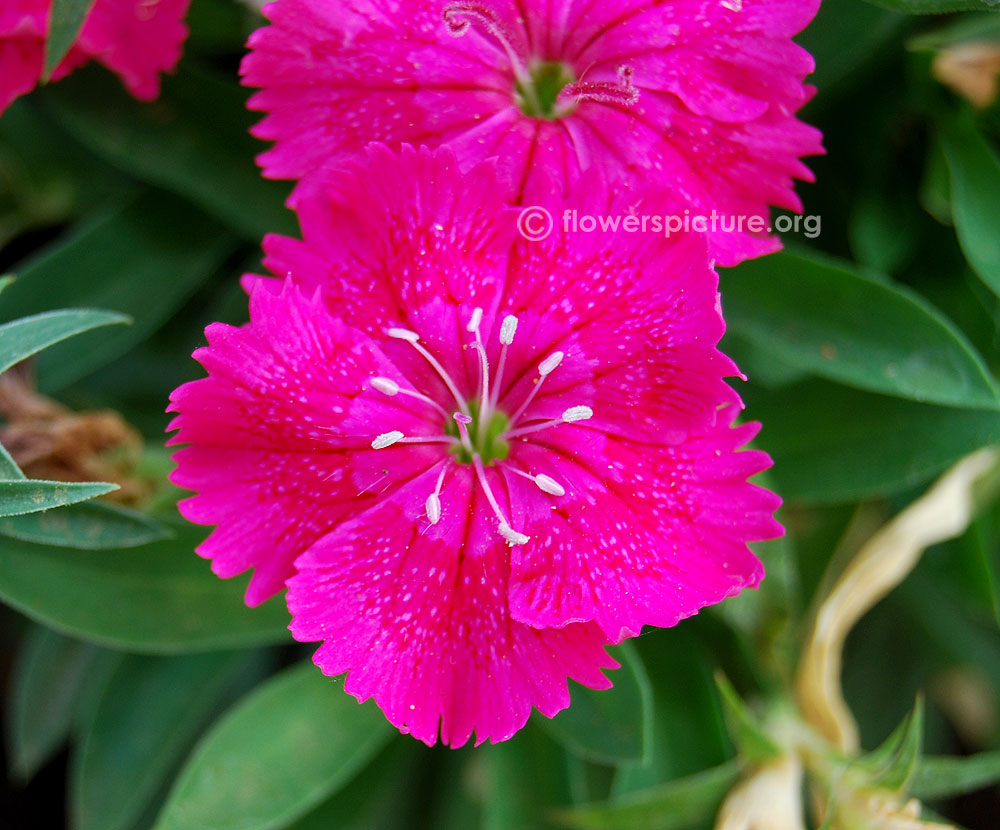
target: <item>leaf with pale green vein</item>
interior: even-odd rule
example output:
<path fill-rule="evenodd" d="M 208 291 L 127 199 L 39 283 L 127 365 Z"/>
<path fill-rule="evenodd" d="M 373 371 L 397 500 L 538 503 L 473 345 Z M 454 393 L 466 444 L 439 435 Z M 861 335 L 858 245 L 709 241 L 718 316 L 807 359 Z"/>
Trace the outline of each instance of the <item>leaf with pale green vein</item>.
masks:
<path fill-rule="evenodd" d="M 992 751 L 969 756 L 957 757 L 921 757 L 908 787 L 909 794 L 922 800 L 949 798 L 997 784 L 1000 780 L 1000 751 Z"/>
<path fill-rule="evenodd" d="M 344 692 L 342 685 L 324 676 L 313 664 L 307 662 L 291 667 L 262 685 L 232 708 L 203 738 L 182 769 L 155 824 L 155 830 L 278 830 L 303 815 L 348 782 L 396 732 L 372 701 L 362 706 Z"/>
<path fill-rule="evenodd" d="M 722 277 L 722 296 L 728 325 L 731 330 L 777 356 L 786 364 L 836 381 L 870 391 L 925 402 L 973 408 L 1000 407 L 1000 394 L 985 364 L 962 332 L 918 295 L 904 287 L 871 279 L 847 269 L 797 254 L 785 252 L 747 262 Z"/>
<path fill-rule="evenodd" d="M 87 16 L 96 0 L 51 0 L 48 35 L 45 44 L 44 78 L 47 79 L 67 54 L 78 36 Z"/>
<path fill-rule="evenodd" d="M 288 614 L 281 597 L 256 608 L 246 608 L 242 598 L 247 579 L 220 580 L 193 551 L 205 536 L 205 529 L 180 522 L 169 522 L 175 537 L 124 550 L 84 550 L 33 544 L 9 538 L 0 543 L 0 598 L 18 610 L 59 630 L 90 641 L 144 653 L 163 653 L 210 650 L 288 641 Z"/>

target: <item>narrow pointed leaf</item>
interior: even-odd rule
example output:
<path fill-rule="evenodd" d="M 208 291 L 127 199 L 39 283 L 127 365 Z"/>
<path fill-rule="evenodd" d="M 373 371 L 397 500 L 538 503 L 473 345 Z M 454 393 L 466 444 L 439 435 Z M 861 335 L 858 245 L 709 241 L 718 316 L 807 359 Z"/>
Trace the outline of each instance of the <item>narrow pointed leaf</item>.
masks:
<path fill-rule="evenodd" d="M 1 444 L 0 446 L 0 480 L 6 481 L 11 480 L 24 480 L 26 477 L 9 453 Z"/>
<path fill-rule="evenodd" d="M 47 79 L 67 54 L 77 37 L 89 12 L 96 0 L 52 0 L 49 30 L 45 46 L 44 77 Z"/>
<path fill-rule="evenodd" d="M 232 708 L 201 741 L 180 774 L 155 825 L 155 830 L 273 830 L 287 826 L 338 790 L 396 733 L 372 702 L 362 706 L 343 691 L 342 685 L 324 676 L 310 661 L 290 668 L 268 681 Z"/>
<path fill-rule="evenodd" d="M 918 763 L 915 774 L 908 787 L 909 794 L 922 800 L 947 798 L 966 793 L 1000 782 L 1000 751 L 993 751 L 965 757 L 923 757 Z"/>
<path fill-rule="evenodd" d="M 14 365 L 46 348 L 70 337 L 98 327 L 132 322 L 128 316 L 113 312 L 89 309 L 67 309 L 42 313 L 10 322 L 0 326 L 0 374 Z"/>
<path fill-rule="evenodd" d="M 762 729 L 747 706 L 724 675 L 717 672 L 715 680 L 725 707 L 731 735 L 742 759 L 749 763 L 763 762 L 781 756 L 781 750 Z"/>
<path fill-rule="evenodd" d="M 98 482 L 67 482 L 24 479 L 0 481 L 0 517 L 12 517 L 46 510 L 87 500 L 118 489 L 118 484 Z"/>
<path fill-rule="evenodd" d="M 633 793 L 614 801 L 588 804 L 554 813 L 553 818 L 558 824 L 583 830 L 605 830 L 609 828 L 628 828 L 632 830 L 694 830 L 705 825 L 716 812 L 728 792 L 737 782 L 739 775 L 739 765 L 734 760 L 723 765 L 646 790 Z"/>

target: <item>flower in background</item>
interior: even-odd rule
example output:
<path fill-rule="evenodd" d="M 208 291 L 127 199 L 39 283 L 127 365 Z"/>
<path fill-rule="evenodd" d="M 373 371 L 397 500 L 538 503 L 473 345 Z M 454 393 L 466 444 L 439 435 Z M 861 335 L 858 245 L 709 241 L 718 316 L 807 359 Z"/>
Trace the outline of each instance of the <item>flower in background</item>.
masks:
<path fill-rule="evenodd" d="M 59 80 L 90 60 L 96 60 L 118 74 L 131 94 L 140 99 L 151 100 L 159 95 L 159 72 L 173 70 L 180 57 L 187 29 L 183 21 L 189 0 L 96 0 L 70 50 L 52 73 L 52 80 Z M 18 96 L 31 91 L 42 78 L 46 39 L 53 0 L 4 0 L 0 10 L 0 113 Z"/>
<path fill-rule="evenodd" d="M 724 328 L 704 238 L 555 234 L 544 242 L 528 243 L 515 234 L 517 212 L 503 200 L 493 162 L 461 172 L 453 151 L 404 148 L 400 156 L 374 145 L 364 160 L 316 181 L 299 196 L 303 240 L 272 236 L 265 239 L 266 265 L 283 280 L 249 276 L 251 324 L 240 329 L 216 323 L 207 330 L 209 345 L 195 353 L 209 377 L 183 385 L 171 396 L 178 451 L 174 483 L 198 492 L 180 505 L 189 520 L 218 526 L 198 550 L 224 578 L 254 568 L 246 601 L 257 604 L 288 585 L 293 635 L 302 641 L 323 641 L 314 660 L 330 676 L 347 672 L 345 689 L 362 700 L 373 696 L 393 723 L 427 743 L 505 740 L 524 724 L 533 705 L 549 717 L 569 704 L 566 676 L 596 688 L 609 685 L 600 669 L 614 665 L 602 648 L 652 625 L 667 626 L 760 580 L 763 571 L 746 542 L 780 535 L 774 495 L 746 481 L 771 463 L 763 452 L 737 450 L 756 433 L 756 425 L 730 426 L 738 407 L 724 378 L 736 369 L 716 348 Z"/>
<path fill-rule="evenodd" d="M 769 204 L 801 211 L 792 179 L 812 180 L 800 157 L 822 152 L 819 132 L 793 116 L 813 92 L 802 80 L 814 67 L 810 55 L 790 39 L 814 17 L 819 0 L 627 0 L 623 2 L 478 0 L 352 4 L 343 0 L 279 0 L 264 8 L 273 24 L 252 34 L 242 69 L 245 84 L 259 88 L 249 106 L 267 113 L 253 133 L 277 144 L 258 158 L 268 177 L 302 179 L 326 164 L 340 165 L 371 141 L 451 146 L 464 170 L 490 156 L 498 157 L 515 203 L 537 204 L 540 179 L 557 172 L 566 193 L 582 176 L 606 178 L 620 189 L 651 185 L 673 194 L 695 213 L 766 217 Z M 778 249 L 778 240 L 763 235 L 718 232 L 712 238 L 713 256 L 725 266 Z"/>

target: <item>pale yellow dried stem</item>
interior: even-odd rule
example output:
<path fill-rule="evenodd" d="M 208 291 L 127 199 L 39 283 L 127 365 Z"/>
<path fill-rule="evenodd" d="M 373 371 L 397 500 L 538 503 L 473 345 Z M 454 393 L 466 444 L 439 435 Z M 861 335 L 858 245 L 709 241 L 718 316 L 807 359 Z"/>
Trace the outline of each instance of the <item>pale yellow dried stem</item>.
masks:
<path fill-rule="evenodd" d="M 818 611 L 800 662 L 796 680 L 796 695 L 802 716 L 838 749 L 847 754 L 856 754 L 860 749 L 857 725 L 842 696 L 840 679 L 844 641 L 855 623 L 909 574 L 927 547 L 962 534 L 973 515 L 973 486 L 976 480 L 1000 461 L 1000 452 L 994 449 L 984 449 L 962 459 L 936 481 L 928 492 L 881 528 L 860 550 L 836 582 Z"/>

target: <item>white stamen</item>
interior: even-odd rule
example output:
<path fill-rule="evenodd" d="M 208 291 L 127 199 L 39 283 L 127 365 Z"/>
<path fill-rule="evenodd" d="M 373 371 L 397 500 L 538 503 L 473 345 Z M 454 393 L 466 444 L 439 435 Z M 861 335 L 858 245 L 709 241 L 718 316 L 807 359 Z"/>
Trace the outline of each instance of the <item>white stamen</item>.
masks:
<path fill-rule="evenodd" d="M 564 496 L 566 491 L 564 487 L 546 474 L 539 474 L 533 478 L 536 485 L 544 492 L 557 496 Z"/>
<path fill-rule="evenodd" d="M 530 540 L 529 536 L 514 530 L 508 524 L 502 523 L 499 526 L 499 532 L 507 542 L 509 546 L 520 545 L 526 544 Z"/>
<path fill-rule="evenodd" d="M 377 450 L 389 447 L 404 438 L 404 433 L 397 430 L 378 435 L 371 443 L 371 447 Z"/>
<path fill-rule="evenodd" d="M 371 386 L 377 391 L 388 396 L 394 396 L 398 394 L 400 390 L 399 385 L 394 381 L 388 378 L 382 377 L 373 377 L 370 381 Z"/>
<path fill-rule="evenodd" d="M 477 307 L 473 309 L 470 321 L 467 325 L 467 331 L 473 333 L 477 331 L 481 323 L 483 312 L 483 308 Z"/>
<path fill-rule="evenodd" d="M 594 413 L 592 409 L 587 406 L 580 405 L 568 408 L 562 414 L 561 418 L 564 422 L 569 423 L 592 418 Z"/>
<path fill-rule="evenodd" d="M 564 357 L 564 353 L 561 351 L 556 351 L 544 360 L 541 363 L 538 368 L 539 375 L 544 377 L 551 373 L 556 368 L 559 366 Z"/>
<path fill-rule="evenodd" d="M 510 345 L 514 338 L 518 324 L 518 318 L 513 315 L 507 315 L 503 320 L 499 337 L 501 344 L 506 345 Z"/>
<path fill-rule="evenodd" d="M 425 504 L 425 508 L 428 519 L 431 525 L 436 525 L 439 521 L 441 517 L 441 502 L 437 493 L 432 493 L 427 498 Z"/>
<path fill-rule="evenodd" d="M 417 343 L 419 340 L 419 335 L 415 332 L 402 328 L 394 327 L 386 329 L 386 334 L 390 337 L 397 339 L 401 339 L 411 343 Z"/>

